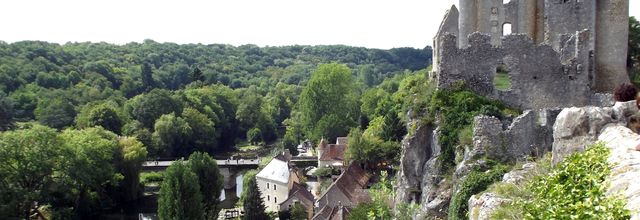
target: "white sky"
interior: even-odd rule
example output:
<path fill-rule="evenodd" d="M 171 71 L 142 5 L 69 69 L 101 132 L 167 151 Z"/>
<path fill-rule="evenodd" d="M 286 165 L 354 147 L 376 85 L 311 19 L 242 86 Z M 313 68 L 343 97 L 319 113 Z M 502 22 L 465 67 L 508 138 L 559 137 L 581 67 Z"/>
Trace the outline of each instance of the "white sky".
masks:
<path fill-rule="evenodd" d="M 147 38 L 160 42 L 193 43 L 220 43 L 236 45 L 255 44 L 260 46 L 338 44 L 386 49 L 394 47 L 412 47 L 421 48 L 430 44 L 446 9 L 459 0 L 178 0 L 171 1 L 161 0 L 1 0 L 0 4 L 0 40 L 10 42 L 25 40 L 41 40 L 60 43 L 79 41 L 105 42 L 121 44 L 133 41 L 140 42 Z M 640 17 L 640 0 L 631 0 L 631 15 Z"/>

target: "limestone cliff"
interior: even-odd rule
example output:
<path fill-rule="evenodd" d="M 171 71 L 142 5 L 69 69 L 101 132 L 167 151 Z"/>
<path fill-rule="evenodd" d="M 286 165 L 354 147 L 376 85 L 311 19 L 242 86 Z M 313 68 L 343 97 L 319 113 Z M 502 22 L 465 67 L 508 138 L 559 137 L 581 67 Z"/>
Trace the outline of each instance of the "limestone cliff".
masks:
<path fill-rule="evenodd" d="M 396 204 L 400 202 L 413 203 L 421 204 L 419 215 L 415 217 L 419 219 L 426 216 L 443 218 L 446 217 L 447 209 L 450 197 L 450 191 L 448 185 L 440 172 L 440 165 L 437 158 L 440 154 L 440 147 L 437 143 L 437 131 L 433 126 L 427 125 L 422 125 L 419 120 L 411 120 L 408 127 L 411 132 L 406 136 L 402 142 L 402 149 L 400 169 L 397 175 L 396 186 Z"/>

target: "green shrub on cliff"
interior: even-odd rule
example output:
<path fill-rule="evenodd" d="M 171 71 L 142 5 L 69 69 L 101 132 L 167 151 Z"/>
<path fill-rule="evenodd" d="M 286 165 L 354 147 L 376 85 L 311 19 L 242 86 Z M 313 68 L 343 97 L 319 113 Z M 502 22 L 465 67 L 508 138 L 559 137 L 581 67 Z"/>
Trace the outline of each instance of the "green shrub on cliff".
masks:
<path fill-rule="evenodd" d="M 509 171 L 509 166 L 498 164 L 486 171 L 482 171 L 477 169 L 470 172 L 460 185 L 456 193 L 452 196 L 449 208 L 448 217 L 449 220 L 467 219 L 468 205 L 468 201 L 471 196 L 479 193 L 485 190 L 493 183 L 500 180 L 504 174 Z"/>
<path fill-rule="evenodd" d="M 447 170 L 455 166 L 455 148 L 459 143 L 459 133 L 472 124 L 475 116 L 480 115 L 487 115 L 502 118 L 509 114 L 518 112 L 510 109 L 499 101 L 489 99 L 464 89 L 464 85 L 455 86 L 448 90 L 439 90 L 434 93 L 431 98 L 428 110 L 429 114 L 427 122 L 434 122 L 437 116 L 439 128 L 438 140 L 442 148 L 440 159 L 442 163 L 442 169 Z"/>
<path fill-rule="evenodd" d="M 611 165 L 607 161 L 609 151 L 602 143 L 598 143 L 581 153 L 576 153 L 565 159 L 559 164 L 549 170 L 549 173 L 536 172 L 527 182 L 519 185 L 501 183 L 493 187 L 491 191 L 501 196 L 515 201 L 499 208 L 492 213 L 491 219 L 626 219 L 630 219 L 630 212 L 624 208 L 625 200 L 614 197 L 610 197 L 605 194 L 607 185 L 606 180 L 611 171 Z M 549 163 L 551 159 L 547 158 L 538 162 L 538 167 Z M 537 168 L 533 171 L 548 170 Z"/>
<path fill-rule="evenodd" d="M 607 161 L 609 151 L 602 143 L 598 143 L 580 154 L 575 154 L 565 159 L 557 166 L 553 170 L 550 175 L 535 178 L 527 187 L 533 194 L 533 198 L 525 202 L 523 206 L 525 219 L 630 219 L 630 212 L 624 208 L 625 203 L 622 199 L 607 197 L 605 181 L 611 171 L 611 165 Z"/>

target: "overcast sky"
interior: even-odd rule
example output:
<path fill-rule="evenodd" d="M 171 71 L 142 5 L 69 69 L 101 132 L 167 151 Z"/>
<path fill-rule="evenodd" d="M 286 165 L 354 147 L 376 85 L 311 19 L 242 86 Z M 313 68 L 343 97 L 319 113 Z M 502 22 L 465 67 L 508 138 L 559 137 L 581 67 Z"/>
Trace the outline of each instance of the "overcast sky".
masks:
<path fill-rule="evenodd" d="M 121 44 L 133 41 L 140 42 L 147 38 L 160 42 L 193 43 L 220 43 L 236 45 L 249 44 L 256 44 L 260 46 L 338 44 L 386 49 L 394 47 L 412 47 L 421 48 L 430 44 L 444 13 L 456 0 L 176 0 L 172 1 L 160 0 L 22 0 L 10 1 L 5 0 L 0 3 L 0 40 L 10 42 L 25 40 L 41 40 L 60 43 L 80 41 L 105 42 Z M 640 0 L 631 0 L 631 12 L 633 16 L 640 17 Z"/>

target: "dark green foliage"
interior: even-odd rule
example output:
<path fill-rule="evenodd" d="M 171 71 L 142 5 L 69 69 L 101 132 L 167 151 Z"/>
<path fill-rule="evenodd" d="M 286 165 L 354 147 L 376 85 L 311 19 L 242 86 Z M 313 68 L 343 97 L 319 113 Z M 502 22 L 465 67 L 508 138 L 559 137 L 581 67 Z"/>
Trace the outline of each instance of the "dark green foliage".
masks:
<path fill-rule="evenodd" d="M 262 131 L 258 128 L 253 128 L 249 130 L 248 129 L 246 136 L 248 141 L 253 144 L 256 144 L 262 141 L 263 140 L 262 135 Z"/>
<path fill-rule="evenodd" d="M 0 92 L 0 132 L 9 130 L 10 129 L 14 127 L 14 117 L 13 102 L 8 98 L 6 96 L 3 92 Z"/>
<path fill-rule="evenodd" d="M 337 137 L 346 135 L 351 127 L 357 125 L 356 121 L 359 117 L 354 85 L 350 69 L 344 65 L 334 63 L 321 65 L 313 74 L 311 79 L 302 93 L 298 104 L 302 115 L 302 124 L 308 136 L 318 140 L 323 137 L 333 140 Z"/>
<path fill-rule="evenodd" d="M 224 181 L 217 164 L 213 158 L 205 153 L 195 152 L 189 158 L 188 162 L 189 166 L 198 178 L 199 187 L 202 195 L 202 206 L 204 209 L 204 213 L 205 219 L 217 219 L 219 208 L 218 206 L 220 194 L 223 187 Z"/>
<path fill-rule="evenodd" d="M 47 99 L 42 99 L 38 102 L 38 106 L 35 110 L 35 116 L 38 121 L 43 124 L 54 128 L 61 129 L 68 126 L 72 124 L 76 115 L 74 107 L 69 100 L 63 97 L 54 97 Z"/>
<path fill-rule="evenodd" d="M 351 130 L 349 134 L 349 146 L 345 154 L 346 160 L 359 163 L 364 164 L 366 168 L 378 169 L 385 169 L 387 164 L 388 166 L 398 160 L 401 150 L 399 142 L 385 141 L 373 135 L 368 134 L 356 128 Z"/>
<path fill-rule="evenodd" d="M 30 207 L 33 202 L 44 202 L 44 198 L 50 193 L 49 187 L 54 183 L 54 179 L 52 175 L 62 156 L 62 141 L 54 129 L 38 125 L 24 130 L 9 131 L 0 133 L 0 172 L 0 215 L 4 218 L 15 218 L 28 219 L 32 212 Z"/>
<path fill-rule="evenodd" d="M 458 189 L 452 197 L 449 207 L 448 215 L 448 219 L 452 220 L 463 219 L 468 219 L 467 213 L 468 211 L 468 201 L 471 196 L 479 193 L 485 190 L 493 183 L 502 179 L 503 174 L 510 170 L 510 167 L 505 165 L 497 164 L 490 169 L 485 171 L 476 169 L 472 170 L 462 181 L 458 186 Z"/>
<path fill-rule="evenodd" d="M 193 133 L 192 127 L 182 118 L 177 116 L 173 113 L 169 114 L 163 115 L 155 122 L 154 131 L 152 137 L 160 152 L 165 152 L 165 155 L 170 155 L 186 157 L 196 150 L 192 146 L 188 145 L 190 139 Z"/>
<path fill-rule="evenodd" d="M 625 204 L 623 199 L 607 197 L 606 181 L 611 171 L 612 165 L 606 161 L 610 153 L 603 143 L 599 143 L 588 149 L 583 153 L 574 154 L 564 160 L 553 169 L 550 175 L 540 176 L 536 178 L 527 186 L 526 190 L 533 192 L 533 198 L 529 198 L 523 201 L 524 219 L 630 219 L 630 212 L 624 208 Z"/>
<path fill-rule="evenodd" d="M 245 213 L 243 217 L 244 220 L 265 220 L 269 219 L 265 211 L 265 206 L 262 200 L 260 191 L 259 190 L 255 178 L 250 178 L 247 184 L 248 188 L 243 188 L 247 191 L 246 196 L 243 202 L 244 211 Z"/>
<path fill-rule="evenodd" d="M 202 204 L 202 195 L 200 192 L 200 184 L 198 184 L 198 176 L 181 160 L 173 163 L 165 172 L 164 179 L 161 186 L 158 201 L 158 216 L 164 220 L 190 220 L 203 219 L 204 211 Z"/>
<path fill-rule="evenodd" d="M 88 103 L 80 112 L 76 118 L 76 123 L 79 128 L 85 128 L 89 127 L 100 126 L 108 130 L 118 134 L 120 133 L 123 125 L 123 120 L 119 114 L 117 109 L 117 104 L 113 103 L 102 103 L 93 105 Z"/>
<path fill-rule="evenodd" d="M 443 149 L 439 158 L 442 163 L 442 169 L 445 170 L 452 168 L 455 164 L 455 148 L 458 143 L 460 131 L 467 126 L 471 125 L 475 116 L 482 114 L 500 118 L 504 117 L 502 111 L 506 109 L 505 105 L 498 101 L 490 100 L 485 97 L 479 96 L 469 91 L 458 89 L 453 90 L 440 90 L 435 92 L 431 98 L 428 110 L 430 114 L 429 121 L 435 120 L 436 115 L 439 119 L 439 127 L 438 140 Z"/>
<path fill-rule="evenodd" d="M 290 211 L 291 214 L 290 219 L 293 220 L 306 220 L 308 217 L 307 211 L 305 207 L 300 203 L 294 203 Z"/>
<path fill-rule="evenodd" d="M 155 89 L 148 93 L 137 96 L 129 100 L 127 104 L 127 108 L 130 115 L 135 119 L 141 122 L 146 128 L 152 128 L 155 122 L 161 115 L 177 112 L 179 113 L 182 108 L 180 102 L 173 98 L 171 92 L 167 90 Z"/>
<path fill-rule="evenodd" d="M 61 183 L 64 188 L 60 189 L 65 194 L 69 195 L 73 204 L 74 214 L 81 218 L 88 218 L 97 216 L 103 211 L 111 207 L 113 199 L 109 195 L 105 194 L 107 189 L 116 186 L 123 178 L 122 174 L 118 173 L 115 165 L 113 161 L 118 159 L 117 155 L 121 153 L 119 145 L 115 134 L 100 128 L 90 128 L 82 130 L 65 130 L 61 135 L 62 139 L 65 144 L 65 153 L 63 161 L 59 162 L 62 172 L 60 178 Z"/>

